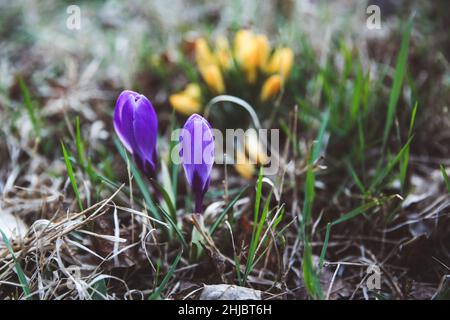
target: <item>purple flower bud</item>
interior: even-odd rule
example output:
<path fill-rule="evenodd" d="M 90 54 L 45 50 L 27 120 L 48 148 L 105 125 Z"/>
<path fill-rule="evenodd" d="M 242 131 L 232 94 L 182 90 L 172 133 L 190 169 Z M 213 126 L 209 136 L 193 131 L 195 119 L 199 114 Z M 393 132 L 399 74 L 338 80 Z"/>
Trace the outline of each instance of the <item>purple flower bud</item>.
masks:
<path fill-rule="evenodd" d="M 214 160 L 214 138 L 211 126 L 205 118 L 197 114 L 194 114 L 189 117 L 184 126 L 180 138 L 181 147 L 180 152 L 181 161 L 185 172 L 186 178 L 192 189 L 195 195 L 195 212 L 199 213 L 203 212 L 202 207 L 203 198 L 209 186 L 211 172 Z"/>
<path fill-rule="evenodd" d="M 153 177 L 155 173 L 157 133 L 158 128 L 157 117 L 150 101 L 143 95 L 129 90 L 124 90 L 119 96 L 116 103 L 114 113 L 114 128 L 121 141 L 127 150 L 131 153 L 138 168 L 147 176 Z"/>

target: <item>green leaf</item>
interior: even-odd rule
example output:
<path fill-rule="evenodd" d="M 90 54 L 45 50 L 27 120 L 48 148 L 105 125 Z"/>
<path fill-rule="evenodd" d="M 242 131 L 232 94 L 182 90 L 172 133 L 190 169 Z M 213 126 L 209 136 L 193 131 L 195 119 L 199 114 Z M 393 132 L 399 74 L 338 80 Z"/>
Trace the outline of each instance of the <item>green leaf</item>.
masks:
<path fill-rule="evenodd" d="M 94 300 L 102 300 L 106 299 L 104 298 L 107 294 L 107 288 L 105 279 L 100 279 L 95 282 L 90 284 L 92 288 L 89 290 L 91 299 Z"/>

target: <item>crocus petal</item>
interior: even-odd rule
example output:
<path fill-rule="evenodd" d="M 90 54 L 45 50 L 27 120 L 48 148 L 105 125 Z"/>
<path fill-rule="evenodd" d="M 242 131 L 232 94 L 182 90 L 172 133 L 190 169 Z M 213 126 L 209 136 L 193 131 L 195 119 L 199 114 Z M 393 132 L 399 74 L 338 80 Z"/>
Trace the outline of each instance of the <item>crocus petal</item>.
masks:
<path fill-rule="evenodd" d="M 272 56 L 267 63 L 264 69 L 268 73 L 278 73 L 284 78 L 282 79 L 287 79 L 292 69 L 294 61 L 294 55 L 293 51 L 289 48 L 279 48 L 275 50 Z"/>
<path fill-rule="evenodd" d="M 261 90 L 260 96 L 260 100 L 263 102 L 267 102 L 269 100 L 275 97 L 280 91 L 282 86 L 283 78 L 279 75 L 272 75 L 265 81 Z"/>
<path fill-rule="evenodd" d="M 123 105 L 121 112 L 121 127 L 123 135 L 123 140 L 119 134 L 120 139 L 126 148 L 128 143 L 129 150 L 128 150 L 131 154 L 135 154 L 137 149 L 134 134 L 133 127 L 132 125 L 134 121 L 135 97 L 130 95 L 129 95 Z"/>
<path fill-rule="evenodd" d="M 199 70 L 205 82 L 211 90 L 218 94 L 220 94 L 224 93 L 225 89 L 225 85 L 220 68 L 216 65 L 212 64 L 211 65 L 203 66 L 204 67 L 199 67 Z"/>
<path fill-rule="evenodd" d="M 177 93 L 170 95 L 169 100 L 169 101 L 174 109 L 178 112 L 187 115 L 191 115 L 196 112 L 199 112 L 201 109 L 201 105 L 199 101 L 197 99 L 193 98 L 183 91 L 182 93 Z"/>
<path fill-rule="evenodd" d="M 137 152 L 144 162 L 144 166 L 150 164 L 154 168 L 154 154 L 156 151 L 157 134 L 158 127 L 156 114 L 149 100 L 145 96 L 141 95 L 137 100 L 135 105 L 133 126 L 135 139 L 137 148 Z"/>
<path fill-rule="evenodd" d="M 253 163 L 246 157 L 245 153 L 241 150 L 237 150 L 236 157 L 236 161 L 234 165 L 235 170 L 244 178 L 247 180 L 251 180 L 253 177 L 255 169 L 254 163 Z"/>
<path fill-rule="evenodd" d="M 121 141 L 127 150 L 131 153 L 138 168 L 148 176 L 153 176 L 155 171 L 157 128 L 157 119 L 156 114 L 149 100 L 144 96 L 138 93 L 128 90 L 122 92 L 117 101 L 114 113 L 114 124 L 115 130 Z"/>
<path fill-rule="evenodd" d="M 129 107 L 130 99 L 132 96 L 133 98 L 138 94 L 134 92 L 129 90 L 124 90 L 119 96 L 116 103 L 114 113 L 114 126 L 115 130 L 121 141 L 127 150 L 131 153 L 133 152 L 131 144 L 133 139 L 132 131 L 128 130 L 124 124 L 123 117 L 124 109 L 127 109 L 125 117 L 130 118 L 127 116 L 132 116 L 132 111 Z M 127 104 L 126 108 L 123 107 Z"/>
<path fill-rule="evenodd" d="M 197 114 L 193 114 L 186 122 L 182 131 L 180 138 L 181 146 L 181 150 L 180 154 L 187 181 L 191 186 L 195 194 L 196 200 L 196 210 L 198 213 L 201 207 L 200 205 L 209 185 L 211 171 L 214 160 L 214 139 L 210 124 L 204 118 Z"/>

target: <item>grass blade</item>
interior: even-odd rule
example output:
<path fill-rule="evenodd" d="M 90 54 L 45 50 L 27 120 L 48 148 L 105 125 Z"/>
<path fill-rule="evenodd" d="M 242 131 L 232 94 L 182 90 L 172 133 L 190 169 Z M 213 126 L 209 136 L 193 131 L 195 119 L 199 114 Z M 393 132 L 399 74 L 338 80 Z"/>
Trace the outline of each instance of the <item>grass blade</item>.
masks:
<path fill-rule="evenodd" d="M 315 299 L 322 299 L 323 295 L 322 288 L 321 290 L 319 277 L 314 268 L 312 255 L 312 251 L 310 243 L 310 235 L 306 228 L 311 225 L 312 209 L 315 196 L 314 183 L 315 185 L 315 176 L 312 165 L 310 162 L 307 171 L 305 185 L 305 190 L 303 216 L 301 227 L 303 238 L 304 248 L 302 264 L 305 286 L 309 295 Z"/>
<path fill-rule="evenodd" d="M 76 145 L 78 157 L 78 159 L 82 168 L 85 168 L 86 164 L 85 155 L 84 145 L 82 140 L 81 138 L 80 123 L 78 115 L 76 118 Z"/>
<path fill-rule="evenodd" d="M 400 95 L 403 82 L 405 74 L 406 65 L 408 57 L 409 46 L 410 38 L 412 27 L 412 18 L 408 22 L 403 34 L 400 50 L 397 58 L 396 67 L 393 84 L 390 94 L 388 105 L 387 113 L 386 122 L 383 134 L 383 142 L 382 149 L 384 150 L 386 146 L 387 141 L 393 122 L 397 104 Z"/>
<path fill-rule="evenodd" d="M 166 220 L 168 221 L 172 228 L 175 232 L 179 239 L 182 243 L 184 247 L 188 248 L 188 245 L 185 239 L 181 230 L 178 226 L 176 220 L 173 220 L 169 213 L 166 212 L 161 206 L 157 205 L 157 206 L 162 213 Z"/>
<path fill-rule="evenodd" d="M 409 151 L 410 147 L 408 146 L 406 149 L 404 154 L 400 162 L 400 178 L 401 186 L 403 193 L 405 190 L 405 183 L 406 177 L 409 161 Z M 408 139 L 410 139 L 412 135 L 412 131 L 414 126 L 417 109 L 418 104 L 417 101 L 412 111 L 410 122 L 410 124 L 408 134 Z"/>
<path fill-rule="evenodd" d="M 176 211 L 173 200 L 167 190 L 159 183 L 155 180 L 151 178 L 152 184 L 161 194 L 172 218 L 172 219 L 176 221 Z M 171 186 L 167 189 L 171 190 Z"/>
<path fill-rule="evenodd" d="M 177 256 L 167 272 L 161 283 L 155 291 L 150 295 L 149 299 L 151 300 L 160 299 L 162 290 L 165 288 L 173 274 L 174 273 L 177 266 L 182 255 L 181 251 Z"/>
<path fill-rule="evenodd" d="M 25 294 L 26 299 L 32 299 L 29 297 L 31 292 L 28 283 L 27 279 L 21 266 L 17 260 L 16 260 L 14 251 L 7 237 L 4 232 L 0 229 L 0 232 L 2 236 L 3 241 L 11 255 L 15 265 L 16 272 L 24 294 Z"/>
<path fill-rule="evenodd" d="M 74 174 L 72 165 L 70 160 L 70 156 L 65 147 L 63 142 L 61 142 L 62 149 L 65 162 L 68 175 L 74 192 L 80 209 L 82 211 L 84 210 L 78 189 L 76 181 Z"/>
<path fill-rule="evenodd" d="M 390 196 L 382 199 L 377 199 L 362 205 L 341 216 L 341 217 L 336 220 L 332 222 L 327 224 L 325 237 L 323 245 L 321 252 L 319 263 L 320 270 L 323 266 L 325 256 L 330 235 L 331 228 L 336 225 L 345 222 L 354 218 L 364 213 L 368 210 L 374 207 L 382 204 L 386 201 L 396 196 Z"/>
<path fill-rule="evenodd" d="M 25 106 L 33 126 L 33 128 L 37 137 L 40 137 L 40 124 L 38 116 L 37 116 L 34 104 L 30 97 L 30 94 L 27 86 L 22 78 L 20 76 L 19 80 L 19 84 L 22 94 Z"/>
<path fill-rule="evenodd" d="M 258 220 L 260 208 L 262 192 L 263 172 L 263 167 L 260 167 L 257 183 L 256 193 L 255 200 L 255 206 L 254 211 L 252 236 L 248 255 L 247 260 L 245 271 L 243 278 L 244 284 L 248 275 L 251 271 L 252 266 L 254 257 L 254 252 L 253 252 L 256 247 L 256 239 L 257 229 L 259 225 Z"/>
<path fill-rule="evenodd" d="M 327 111 L 323 114 L 322 118 L 319 133 L 317 138 L 317 142 L 314 147 L 311 162 L 312 163 L 318 159 L 320 155 L 322 147 L 325 131 L 327 127 L 330 117 L 330 113 L 331 112 Z"/>
<path fill-rule="evenodd" d="M 384 179 L 392 170 L 397 163 L 402 159 L 405 153 L 408 149 L 413 137 L 412 135 L 408 140 L 406 144 L 404 146 L 399 152 L 394 159 L 390 160 L 388 164 L 384 170 L 376 174 L 369 188 L 369 191 L 374 191 L 374 190 Z"/>
<path fill-rule="evenodd" d="M 248 187 L 249 186 L 244 186 L 239 192 L 228 205 L 220 214 L 217 218 L 213 225 L 211 226 L 210 231 L 211 236 L 214 234 L 220 224 L 221 224 L 229 210 L 230 210 L 239 199 L 244 192 Z"/>
<path fill-rule="evenodd" d="M 144 198 L 146 205 L 155 219 L 162 220 L 160 215 L 157 210 L 154 202 L 150 195 L 147 184 L 144 181 L 139 171 L 136 167 L 134 163 L 130 160 L 130 166 L 132 174 L 141 193 Z M 124 161 L 127 161 L 126 151 L 125 150 L 120 143 L 117 138 L 114 138 L 114 142 L 116 147 Z"/>
<path fill-rule="evenodd" d="M 315 299 L 323 299 L 323 293 L 320 284 L 320 279 L 316 272 L 314 268 L 312 256 L 312 251 L 311 247 L 310 242 L 305 242 L 304 247 L 304 251 L 302 264 L 303 272 L 304 283 L 308 293 L 311 296 Z"/>
<path fill-rule="evenodd" d="M 448 191 L 450 194 L 450 180 L 447 174 L 445 167 L 441 164 L 440 167 L 441 172 L 443 176 L 444 180 L 445 183 Z"/>

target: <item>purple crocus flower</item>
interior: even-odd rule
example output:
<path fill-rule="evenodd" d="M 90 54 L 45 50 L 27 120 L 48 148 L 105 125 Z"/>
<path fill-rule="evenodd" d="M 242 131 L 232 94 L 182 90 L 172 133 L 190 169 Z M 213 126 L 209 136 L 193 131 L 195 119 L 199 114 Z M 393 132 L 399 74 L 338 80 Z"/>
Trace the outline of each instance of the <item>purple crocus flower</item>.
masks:
<path fill-rule="evenodd" d="M 203 213 L 202 206 L 203 198 L 209 186 L 210 180 L 210 176 L 214 160 L 214 138 L 211 126 L 205 118 L 197 114 L 194 114 L 189 117 L 184 126 L 180 138 L 181 145 L 180 154 L 181 159 L 187 180 L 195 195 L 195 213 Z"/>
<path fill-rule="evenodd" d="M 150 101 L 143 95 L 129 90 L 124 90 L 119 96 L 116 103 L 114 113 L 114 128 L 122 143 L 125 147 L 132 155 L 137 166 L 143 173 L 149 177 L 155 176 L 157 132 L 158 128 L 157 117 Z"/>

